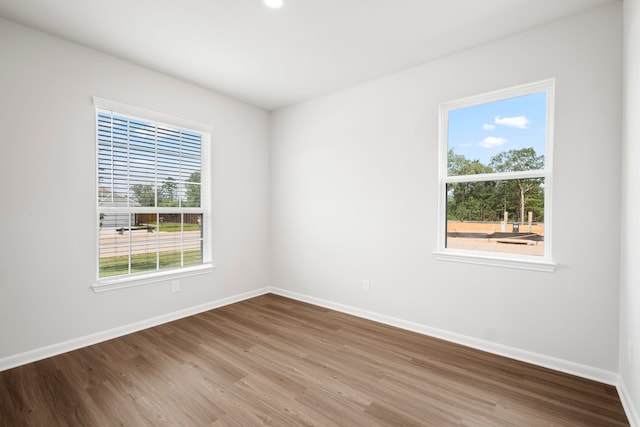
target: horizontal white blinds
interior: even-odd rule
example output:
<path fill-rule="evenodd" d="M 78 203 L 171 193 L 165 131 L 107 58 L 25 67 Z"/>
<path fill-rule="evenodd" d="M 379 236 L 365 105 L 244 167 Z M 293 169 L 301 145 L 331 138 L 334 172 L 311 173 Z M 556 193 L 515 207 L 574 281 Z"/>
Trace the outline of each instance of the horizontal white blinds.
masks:
<path fill-rule="evenodd" d="M 196 131 L 182 129 L 98 108 L 96 112 L 97 128 L 97 172 L 99 229 L 98 260 L 98 278 L 110 278 L 142 273 L 154 273 L 161 270 L 176 269 L 202 264 L 206 253 L 205 231 L 206 215 L 201 198 L 203 135 Z"/>
<path fill-rule="evenodd" d="M 173 128 L 100 110 L 97 114 L 98 160 L 98 206 L 153 207 L 200 207 L 202 136 L 196 132 Z"/>

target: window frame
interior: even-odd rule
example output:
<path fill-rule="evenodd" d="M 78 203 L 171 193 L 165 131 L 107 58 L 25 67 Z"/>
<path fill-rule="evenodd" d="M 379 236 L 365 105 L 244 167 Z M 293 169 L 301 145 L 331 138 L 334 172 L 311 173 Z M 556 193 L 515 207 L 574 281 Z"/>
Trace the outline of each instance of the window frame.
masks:
<path fill-rule="evenodd" d="M 98 97 L 93 97 L 95 128 L 95 167 L 96 193 L 95 197 L 96 239 L 95 255 L 96 279 L 91 287 L 95 293 L 100 292 L 172 280 L 197 275 L 211 273 L 215 268 L 212 261 L 211 174 L 211 136 L 213 127 L 209 125 Z M 201 264 L 158 270 L 105 277 L 100 277 L 100 214 L 108 212 L 127 214 L 133 213 L 141 208 L 129 207 L 110 207 L 100 206 L 98 197 L 99 187 L 99 158 L 98 115 L 102 112 L 121 115 L 130 119 L 135 119 L 161 126 L 196 132 L 201 135 L 201 152 L 200 207 L 143 207 L 147 212 L 156 213 L 198 213 L 202 213 L 202 260 Z"/>
<path fill-rule="evenodd" d="M 439 152 L 437 236 L 437 248 L 434 252 L 434 259 L 442 261 L 447 261 L 548 272 L 554 272 L 557 265 L 552 261 L 552 203 L 553 171 L 553 140 L 554 130 L 555 78 L 549 79 L 472 96 L 440 104 L 439 111 Z M 545 161 L 544 169 L 531 171 L 489 173 L 470 175 L 448 176 L 448 117 L 449 111 L 532 94 L 546 91 L 547 97 L 546 105 L 547 111 Z M 447 185 L 453 183 L 509 180 L 526 178 L 544 178 L 544 252 L 543 256 L 472 250 L 446 248 L 447 226 Z"/>

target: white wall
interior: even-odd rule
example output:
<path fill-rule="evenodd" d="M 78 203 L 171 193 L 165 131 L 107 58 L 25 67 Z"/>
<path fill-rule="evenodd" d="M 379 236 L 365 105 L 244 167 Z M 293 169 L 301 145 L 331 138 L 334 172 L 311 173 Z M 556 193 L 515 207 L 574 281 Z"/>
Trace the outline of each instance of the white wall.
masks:
<path fill-rule="evenodd" d="M 110 329 L 261 288 L 268 284 L 268 141 L 269 116 L 267 112 L 97 52 L 0 19 L 0 122 L 2 153 L 0 160 L 0 358 Z M 97 294 L 89 288 L 95 280 L 95 199 L 95 123 L 92 99 L 93 95 L 213 125 L 212 146 L 213 254 L 217 269 L 213 274 L 182 279 L 182 292 L 172 293 L 168 282 Z"/>
<path fill-rule="evenodd" d="M 628 394 L 628 401 L 634 405 L 636 423 L 640 424 L 640 340 L 640 268 L 637 263 L 640 256 L 640 229 L 638 225 L 638 217 L 640 210 L 640 193 L 637 188 L 640 181 L 640 169 L 638 165 L 640 159 L 640 0 L 624 0 L 624 52 L 625 60 L 624 75 L 624 116 L 622 158 L 622 215 L 621 272 L 620 313 L 620 338 L 619 367 L 621 376 Z M 628 358 L 628 341 L 632 343 L 632 362 Z"/>
<path fill-rule="evenodd" d="M 619 186 L 621 107 L 621 5 L 617 3 L 346 90 L 275 112 L 271 124 L 271 177 L 272 285 L 283 290 L 502 345 L 614 373 L 618 366 Z M 437 204 L 438 105 L 442 102 L 534 81 L 556 76 L 556 112 L 554 200 L 554 260 L 559 264 L 556 273 L 545 273 L 435 261 L 431 254 L 436 248 Z M 370 294 L 360 290 L 363 278 L 372 281 Z"/>

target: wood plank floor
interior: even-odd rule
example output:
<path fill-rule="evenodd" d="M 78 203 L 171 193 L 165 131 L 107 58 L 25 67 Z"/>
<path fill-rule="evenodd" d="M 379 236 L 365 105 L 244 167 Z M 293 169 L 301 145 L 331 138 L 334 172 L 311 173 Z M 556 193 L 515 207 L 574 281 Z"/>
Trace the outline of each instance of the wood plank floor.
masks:
<path fill-rule="evenodd" d="M 300 426 L 629 426 L 614 387 L 526 364 L 278 296 L 265 295 L 0 373 L 0 425 L 5 426 L 152 426 L 160 425 L 183 426 Z"/>

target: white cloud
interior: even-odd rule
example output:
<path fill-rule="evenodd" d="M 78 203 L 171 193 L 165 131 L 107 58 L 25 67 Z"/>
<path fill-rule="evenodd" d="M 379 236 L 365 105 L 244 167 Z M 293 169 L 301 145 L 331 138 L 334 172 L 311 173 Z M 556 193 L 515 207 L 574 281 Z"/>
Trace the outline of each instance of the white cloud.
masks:
<path fill-rule="evenodd" d="M 495 125 L 489 124 L 484 124 L 483 127 L 484 130 L 493 130 L 497 127 Z"/>
<path fill-rule="evenodd" d="M 491 148 L 503 145 L 508 142 L 508 140 L 504 138 L 489 136 L 484 139 L 480 142 L 478 142 L 478 145 L 483 148 Z"/>
<path fill-rule="evenodd" d="M 501 118 L 500 116 L 496 116 L 494 119 L 495 124 L 519 128 L 522 129 L 526 129 L 531 122 L 525 116 L 507 117 Z"/>

